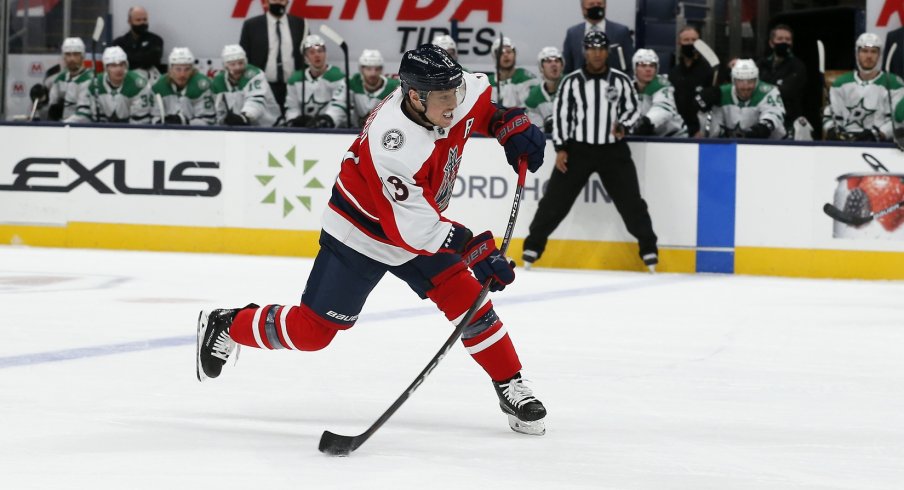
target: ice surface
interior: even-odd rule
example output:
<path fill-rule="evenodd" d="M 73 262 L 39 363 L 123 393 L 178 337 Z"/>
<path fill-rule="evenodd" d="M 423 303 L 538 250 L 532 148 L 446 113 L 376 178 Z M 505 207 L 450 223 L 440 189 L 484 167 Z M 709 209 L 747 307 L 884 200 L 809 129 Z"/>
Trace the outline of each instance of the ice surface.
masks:
<path fill-rule="evenodd" d="M 825 281 L 731 276 L 520 270 L 515 284 L 492 297 L 513 338 L 535 392 L 549 410 L 545 437 L 522 436 L 510 431 L 486 376 L 458 344 L 398 413 L 350 458 L 330 458 L 316 451 L 324 429 L 349 435 L 361 433 L 398 396 L 440 346 L 451 328 L 440 314 L 391 276 L 375 290 L 357 326 L 339 334 L 328 350 L 312 353 L 243 349 L 237 365 L 227 365 L 221 378 L 198 384 L 194 371 L 194 328 L 201 307 L 298 302 L 312 261 L 303 259 L 0 247 L 0 489 L 406 488 L 631 489 L 902 489 L 904 478 L 904 282 Z"/>

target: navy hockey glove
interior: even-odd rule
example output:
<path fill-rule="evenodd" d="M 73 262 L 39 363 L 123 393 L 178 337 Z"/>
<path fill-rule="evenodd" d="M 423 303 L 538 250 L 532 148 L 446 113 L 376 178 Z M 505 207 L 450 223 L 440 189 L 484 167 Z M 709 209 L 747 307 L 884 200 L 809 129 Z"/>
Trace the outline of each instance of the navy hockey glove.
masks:
<path fill-rule="evenodd" d="M 500 110 L 491 119 L 490 127 L 495 137 L 504 147 L 508 162 L 517 172 L 521 156 L 526 156 L 528 168 L 531 172 L 535 172 L 542 166 L 546 141 L 545 136 L 540 128 L 531 123 L 523 109 L 519 108 Z"/>
<path fill-rule="evenodd" d="M 471 239 L 468 243 L 462 256 L 464 262 L 473 272 L 477 280 L 482 284 L 491 277 L 490 291 L 500 291 L 515 280 L 515 263 L 509 260 L 497 249 L 493 235 L 490 231 L 486 231 Z"/>
<path fill-rule="evenodd" d="M 233 126 L 248 126 L 249 122 L 248 118 L 243 114 L 237 114 L 231 111 L 228 111 L 224 121 L 226 125 Z"/>
<path fill-rule="evenodd" d="M 452 253 L 463 254 L 467 245 L 473 237 L 473 233 L 466 227 L 453 221 L 452 228 L 437 253 Z"/>
<path fill-rule="evenodd" d="M 761 122 L 756 124 L 755 124 L 746 130 L 742 132 L 742 137 L 746 138 L 755 139 L 767 139 L 771 134 L 773 129 L 770 124 Z"/>

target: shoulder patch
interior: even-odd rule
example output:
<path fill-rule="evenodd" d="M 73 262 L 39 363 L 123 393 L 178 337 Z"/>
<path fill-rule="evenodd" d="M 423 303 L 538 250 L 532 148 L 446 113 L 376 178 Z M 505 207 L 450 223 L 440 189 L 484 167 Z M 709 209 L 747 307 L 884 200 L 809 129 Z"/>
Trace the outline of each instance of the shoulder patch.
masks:
<path fill-rule="evenodd" d="M 381 138 L 381 143 L 383 148 L 389 151 L 396 151 L 402 148 L 405 142 L 405 137 L 401 130 L 397 129 L 390 129 L 383 134 Z"/>

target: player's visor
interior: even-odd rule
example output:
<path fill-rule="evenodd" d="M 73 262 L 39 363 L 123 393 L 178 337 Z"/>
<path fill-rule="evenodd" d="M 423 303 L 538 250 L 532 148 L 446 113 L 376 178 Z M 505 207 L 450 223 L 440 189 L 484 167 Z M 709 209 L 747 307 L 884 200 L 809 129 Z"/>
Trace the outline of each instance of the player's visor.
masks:
<path fill-rule="evenodd" d="M 445 106 L 449 106 L 454 102 L 457 106 L 462 104 L 466 95 L 466 87 L 465 82 L 463 79 L 457 88 L 454 89 L 438 91 L 429 91 L 426 97 L 427 103 L 435 103 Z"/>

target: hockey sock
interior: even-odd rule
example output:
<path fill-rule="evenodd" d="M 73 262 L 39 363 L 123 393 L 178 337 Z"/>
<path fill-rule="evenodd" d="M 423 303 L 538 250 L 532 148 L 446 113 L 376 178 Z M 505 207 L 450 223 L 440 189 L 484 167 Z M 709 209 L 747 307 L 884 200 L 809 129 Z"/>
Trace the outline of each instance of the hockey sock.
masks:
<path fill-rule="evenodd" d="M 326 347 L 342 327 L 319 317 L 307 306 L 303 304 L 299 306 L 268 305 L 257 309 L 246 308 L 238 312 L 229 332 L 233 340 L 241 345 L 272 350 L 277 349 L 286 349 L 306 351 L 316 351 Z"/>
<path fill-rule="evenodd" d="M 494 381 L 500 382 L 508 379 L 521 370 L 521 364 L 512 342 L 504 326 L 493 309 L 492 302 L 486 299 L 480 307 L 471 322 L 463 332 L 462 341 L 469 353 Z M 455 267 L 432 279 L 435 287 L 426 293 L 453 324 L 460 322 L 480 292 L 481 286 L 466 268 Z"/>

